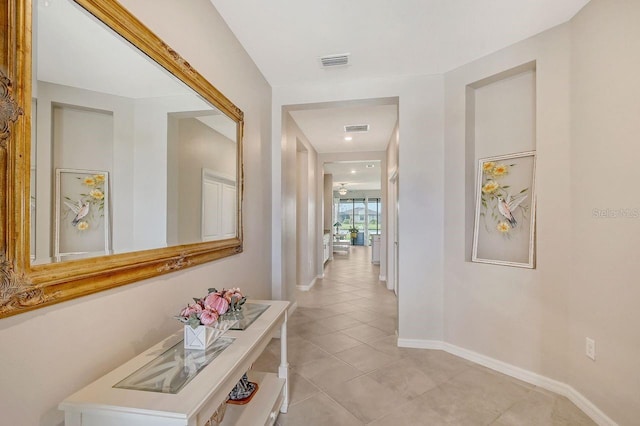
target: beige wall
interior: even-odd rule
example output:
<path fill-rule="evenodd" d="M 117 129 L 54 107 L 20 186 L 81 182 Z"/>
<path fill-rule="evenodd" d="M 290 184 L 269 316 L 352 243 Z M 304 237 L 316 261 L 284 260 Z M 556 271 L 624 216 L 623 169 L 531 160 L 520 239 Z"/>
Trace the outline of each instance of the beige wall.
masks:
<path fill-rule="evenodd" d="M 285 211 L 283 218 L 283 225 L 285 230 L 283 252 L 283 265 L 285 272 L 285 280 L 283 284 L 283 297 L 288 300 L 295 301 L 295 289 L 297 285 L 309 287 L 320 272 L 317 261 L 321 254 L 322 240 L 318 238 L 317 228 L 322 226 L 323 214 L 320 208 L 322 202 L 317 187 L 317 181 L 322 180 L 317 171 L 317 153 L 306 137 L 289 114 L 285 112 L 285 125 L 283 135 L 283 164 Z"/>
<path fill-rule="evenodd" d="M 638 368 L 640 356 L 640 298 L 638 248 L 640 241 L 640 169 L 637 164 L 640 153 L 640 3 L 636 0 L 592 0 L 572 22 L 571 85 L 571 190 L 569 219 L 572 224 L 568 314 L 568 381 L 621 425 L 636 425 L 640 420 L 640 372 Z M 586 335 L 596 341 L 596 363 L 584 357 Z M 611 217 L 617 211 L 619 216 Z"/>
<path fill-rule="evenodd" d="M 323 212 L 323 230 L 326 234 L 326 232 L 331 233 L 335 232 L 333 216 L 333 175 L 331 174 L 324 174 L 322 173 L 324 181 L 323 190 L 323 206 L 322 204 Z"/>
<path fill-rule="evenodd" d="M 445 283 L 444 312 L 445 342 L 505 362 L 569 385 L 620 425 L 636 424 L 640 415 L 638 359 L 640 355 L 639 310 L 637 244 L 640 233 L 640 197 L 636 187 L 640 174 L 635 164 L 638 154 L 637 136 L 640 132 L 640 86 L 637 77 L 640 73 L 640 3 L 635 1 L 592 0 L 572 21 L 445 74 Z M 469 180 L 460 166 L 469 154 L 466 97 L 467 85 L 531 61 L 536 61 L 536 95 L 537 203 L 537 266 L 534 270 L 470 263 L 469 226 L 464 217 L 470 206 L 465 187 Z M 485 120 L 487 126 L 504 126 L 498 132 L 527 134 L 526 124 L 514 119 L 495 124 Z M 585 357 L 585 337 L 596 339 L 596 362 Z M 616 211 L 630 214 L 631 218 L 602 218 L 595 213 Z M 504 93 L 505 104 L 523 94 L 516 89 Z"/>
<path fill-rule="evenodd" d="M 51 181 L 55 182 L 54 195 L 60 188 L 59 199 L 59 210 L 52 212 L 54 220 L 45 222 L 43 229 L 47 236 L 59 231 L 57 242 L 60 253 L 81 252 L 92 252 L 105 253 L 105 232 L 104 217 L 110 218 L 109 202 L 115 197 L 106 198 L 106 212 L 100 212 L 93 208 L 86 217 L 90 232 L 83 232 L 79 238 L 70 222 L 75 216 L 65 204 L 65 197 L 73 196 L 72 203 L 81 202 L 74 197 L 79 193 L 70 192 L 69 181 L 63 184 L 62 176 L 58 182 L 57 169 L 72 169 L 102 171 L 113 174 L 113 146 L 114 120 L 113 113 L 109 111 L 102 111 L 67 105 L 55 105 L 51 112 L 53 125 L 51 131 L 53 162 L 53 179 L 41 183 L 48 191 L 51 187 Z M 108 190 L 109 181 L 105 182 Z M 110 242 L 107 249 L 112 249 Z"/>
<path fill-rule="evenodd" d="M 178 151 L 178 184 L 175 205 L 168 205 L 168 217 L 173 207 L 178 217 L 177 222 L 177 239 L 169 242 L 175 244 L 182 244 L 202 241 L 202 170 L 205 168 L 224 176 L 235 177 L 236 173 L 236 143 L 194 118 L 184 118 L 177 120 L 178 130 L 178 138 L 176 142 L 180 147 Z M 172 223 L 169 217 L 167 223 Z"/>
<path fill-rule="evenodd" d="M 562 26 L 450 72 L 445 77 L 445 192 L 445 291 L 444 296 L 445 330 L 444 341 L 532 371 L 561 380 L 566 380 L 566 323 L 567 267 L 569 260 L 569 240 L 571 223 L 568 219 L 569 207 L 564 201 L 569 195 L 569 27 Z M 469 175 L 472 187 L 476 171 L 465 171 L 465 159 L 471 154 L 472 161 L 466 163 L 472 166 L 478 157 L 466 143 L 468 130 L 465 122 L 472 109 L 466 102 L 468 85 L 532 61 L 536 61 L 537 73 L 536 131 L 537 135 L 537 266 L 535 270 L 473 263 L 469 262 L 473 223 L 469 224 L 466 212 L 474 208 L 473 189 L 469 197 Z M 518 120 L 506 119 L 502 121 L 489 121 L 473 127 L 480 128 L 477 150 L 484 156 L 498 154 L 486 134 L 519 134 L 529 138 L 517 128 L 531 126 Z M 533 148 L 525 141 L 518 140 L 503 147 L 505 154 Z M 517 82 L 512 79 L 495 84 L 512 86 Z M 480 95 L 480 107 L 496 106 L 491 102 L 483 102 Z M 478 117 L 487 119 L 486 114 L 481 112 Z M 515 96 L 524 97 L 516 90 Z M 504 130 L 499 127 L 511 127 L 515 128 Z"/>
<path fill-rule="evenodd" d="M 62 425 L 63 415 L 56 408 L 62 399 L 144 350 L 180 327 L 172 316 L 193 297 L 201 295 L 208 287 L 239 286 L 252 298 L 270 298 L 270 262 L 265 253 L 270 253 L 270 228 L 264 225 L 270 222 L 270 114 L 271 89 L 208 0 L 191 0 L 188 8 L 171 0 L 125 0 L 121 2 L 210 80 L 245 113 L 245 151 L 244 252 L 239 255 L 171 274 L 0 320 L 0 362 L 2 366 L 2 379 L 0 383 L 0 423 L 10 425 Z"/>
<path fill-rule="evenodd" d="M 133 103 L 131 99 L 65 86 L 38 81 L 37 118 L 35 125 L 37 138 L 36 149 L 31 151 L 36 163 L 36 197 L 39 206 L 52 205 L 55 201 L 53 189 L 56 167 L 102 170 L 110 171 L 112 226 L 112 249 L 123 252 L 132 247 L 133 211 L 132 171 L 134 114 Z M 95 137 L 76 140 L 72 149 L 64 148 L 66 160 L 61 162 L 60 155 L 54 153 L 54 141 L 52 132 L 56 129 L 52 113 L 56 104 L 67 107 L 108 112 L 111 116 L 112 130 Z M 36 258 L 40 261 L 48 261 L 52 255 L 53 241 L 53 209 L 36 208 Z M 82 144 L 94 153 L 89 155 L 73 153 Z M 78 163 L 77 158 L 91 158 L 89 162 Z M 103 136 L 109 134 L 108 140 Z"/>

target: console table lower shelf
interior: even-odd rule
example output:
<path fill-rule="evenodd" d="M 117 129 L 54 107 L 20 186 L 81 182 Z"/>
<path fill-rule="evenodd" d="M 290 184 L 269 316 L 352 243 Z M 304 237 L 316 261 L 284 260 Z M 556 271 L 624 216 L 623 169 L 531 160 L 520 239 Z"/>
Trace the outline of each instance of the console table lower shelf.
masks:
<path fill-rule="evenodd" d="M 288 301 L 250 301 L 270 306 L 244 331 L 229 331 L 219 340 L 227 339 L 216 348 L 217 342 L 203 352 L 182 351 L 181 332 L 171 336 L 67 398 L 58 407 L 65 412 L 65 426 L 216 426 L 216 412 L 240 378 L 247 372 L 249 380 L 258 384 L 258 389 L 252 399 L 245 405 L 227 405 L 221 426 L 244 426 L 273 425 L 279 412 L 286 413 L 288 407 L 287 316 Z M 267 373 L 250 370 L 251 366 L 264 350 L 274 335 L 278 330 L 280 334 L 281 362 L 277 373 Z M 187 371 L 193 374 L 187 381 L 179 380 Z"/>

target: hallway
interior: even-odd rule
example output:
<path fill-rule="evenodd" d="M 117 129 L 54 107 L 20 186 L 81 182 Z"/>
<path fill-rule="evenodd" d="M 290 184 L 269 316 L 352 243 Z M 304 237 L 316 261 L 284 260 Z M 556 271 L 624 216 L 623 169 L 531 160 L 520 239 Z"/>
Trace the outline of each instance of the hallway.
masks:
<path fill-rule="evenodd" d="M 335 254 L 325 267 L 325 279 L 319 280 L 309 292 L 296 292 L 297 306 L 288 323 L 288 351 L 290 367 L 290 401 L 288 414 L 280 414 L 277 422 L 279 426 L 425 425 L 594 425 L 592 421 L 567 399 L 441 351 L 400 348 L 396 347 L 397 300 L 394 294 L 378 279 L 380 267 L 370 264 L 370 247 L 351 246 L 349 254 Z M 254 366 L 257 370 L 276 371 L 279 360 L 279 341 L 274 339 Z"/>

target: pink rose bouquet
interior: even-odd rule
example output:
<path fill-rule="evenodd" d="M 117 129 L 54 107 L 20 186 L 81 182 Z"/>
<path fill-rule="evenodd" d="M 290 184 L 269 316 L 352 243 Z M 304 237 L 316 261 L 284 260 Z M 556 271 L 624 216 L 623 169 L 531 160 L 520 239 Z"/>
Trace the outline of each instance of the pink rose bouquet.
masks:
<path fill-rule="evenodd" d="M 180 314 L 176 317 L 178 320 L 195 328 L 201 325 L 209 326 L 215 323 L 219 318 L 230 310 L 237 311 L 241 309 L 246 300 L 238 288 L 234 288 L 227 290 L 223 289 L 219 291 L 212 287 L 205 297 L 198 299 L 194 298 L 194 303 L 188 305 L 181 310 Z"/>
<path fill-rule="evenodd" d="M 209 309 L 217 311 L 220 315 L 224 315 L 228 310 L 230 305 L 226 298 L 223 297 L 217 293 L 210 293 L 204 300 L 204 306 Z"/>
<path fill-rule="evenodd" d="M 232 311 L 238 311 L 242 309 L 242 305 L 246 302 L 246 297 L 244 297 L 239 288 L 234 288 L 226 290 L 224 289 L 219 292 L 225 300 L 227 300 L 229 304 L 229 309 Z"/>

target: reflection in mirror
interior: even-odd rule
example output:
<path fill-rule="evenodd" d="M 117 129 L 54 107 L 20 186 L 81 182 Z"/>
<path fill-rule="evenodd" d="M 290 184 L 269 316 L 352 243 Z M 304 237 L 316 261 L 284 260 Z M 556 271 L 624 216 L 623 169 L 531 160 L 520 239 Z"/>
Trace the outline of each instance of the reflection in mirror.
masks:
<path fill-rule="evenodd" d="M 168 168 L 167 241 L 171 245 L 235 237 L 236 185 L 236 161 L 235 124 L 219 113 L 169 113 L 168 130 Z"/>
<path fill-rule="evenodd" d="M 237 237 L 237 186 L 238 124 L 70 0 L 38 1 L 34 8 L 33 43 L 33 95 L 34 100 L 31 177 L 32 198 L 31 221 L 31 264 L 37 264 Z"/>

